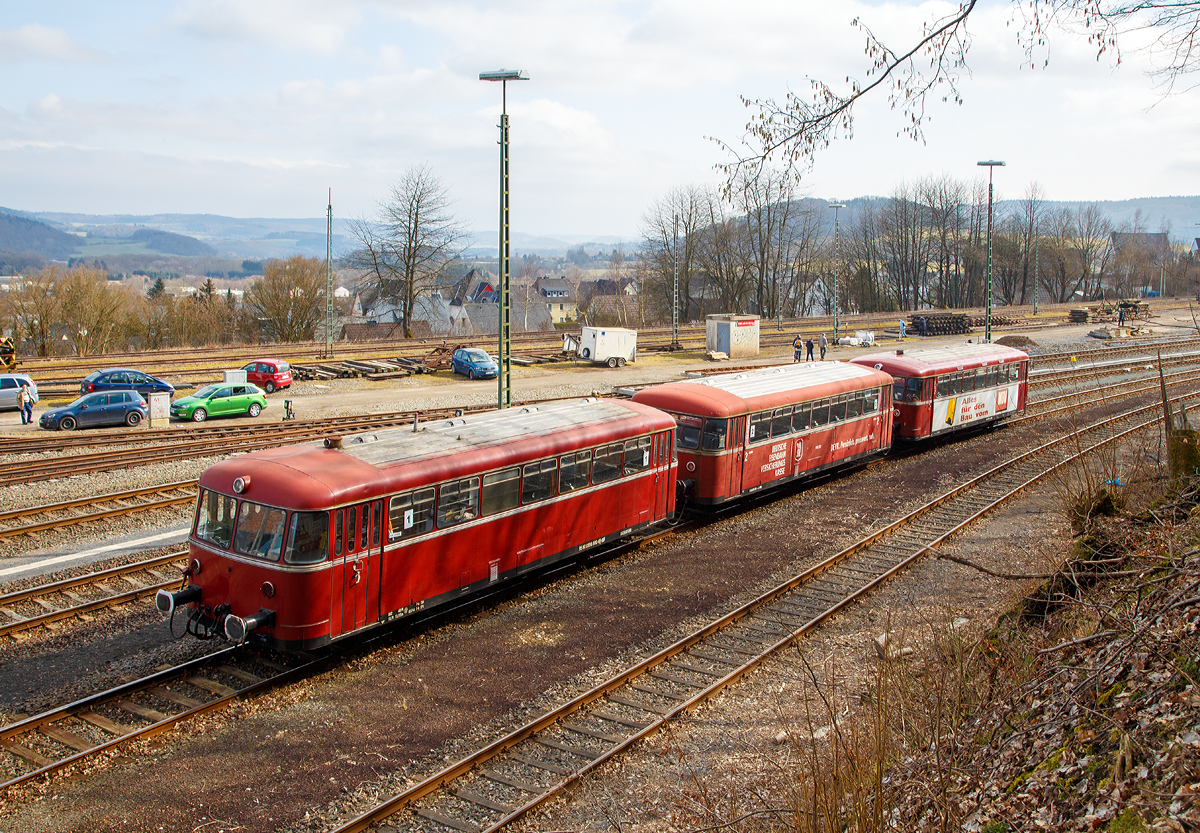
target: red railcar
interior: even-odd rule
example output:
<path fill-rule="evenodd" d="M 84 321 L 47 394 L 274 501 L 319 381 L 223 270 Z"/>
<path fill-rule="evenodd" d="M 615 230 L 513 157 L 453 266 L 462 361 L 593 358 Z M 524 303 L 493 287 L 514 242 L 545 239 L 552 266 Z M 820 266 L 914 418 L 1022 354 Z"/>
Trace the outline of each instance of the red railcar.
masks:
<path fill-rule="evenodd" d="M 586 400 L 502 411 L 408 429 L 391 429 L 318 445 L 302 445 L 250 453 L 215 464 L 202 475 L 190 548 L 189 586 L 175 593 L 159 592 L 158 606 L 164 613 L 187 612 L 189 630 L 203 636 L 224 631 L 234 642 L 251 641 L 291 650 L 316 647 L 343 636 L 462 596 L 666 519 L 674 511 L 675 465 L 672 449 L 675 420 L 651 408 L 629 402 Z"/>
<path fill-rule="evenodd" d="M 1030 358 L 1026 353 L 1002 345 L 969 343 L 924 349 L 904 349 L 861 356 L 851 361 L 856 364 L 884 371 L 895 377 L 892 399 L 895 440 L 922 440 L 952 431 L 972 428 L 996 422 L 1023 412 L 1027 403 Z"/>
<path fill-rule="evenodd" d="M 662 409 L 677 420 L 676 443 L 680 477 L 686 478 L 690 498 L 700 504 L 719 504 L 739 496 L 886 451 L 891 444 L 891 421 L 885 406 L 893 378 L 875 369 L 838 362 L 820 362 L 788 365 L 656 386 L 636 392 L 634 401 Z"/>

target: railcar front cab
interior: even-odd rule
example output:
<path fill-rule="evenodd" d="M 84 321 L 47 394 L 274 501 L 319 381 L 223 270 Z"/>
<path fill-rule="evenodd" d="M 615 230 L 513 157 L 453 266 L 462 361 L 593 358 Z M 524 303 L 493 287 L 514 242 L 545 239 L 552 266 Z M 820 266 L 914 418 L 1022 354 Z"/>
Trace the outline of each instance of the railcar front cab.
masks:
<path fill-rule="evenodd" d="M 291 511 L 205 488 L 200 493 L 192 532 L 193 556 L 184 572 L 185 580 L 200 575 L 206 564 L 213 570 L 220 569 L 214 559 L 202 556 L 231 554 L 278 567 L 280 563 L 289 567 L 300 568 L 325 562 L 329 548 L 330 514 L 326 511 Z M 272 601 L 278 589 L 268 578 L 259 588 L 263 605 L 256 614 L 233 616 L 227 604 L 210 605 L 203 602 L 201 585 L 193 583 L 176 592 L 158 590 L 155 605 L 162 614 L 173 617 L 179 607 L 190 606 L 185 632 L 200 639 L 211 639 L 223 632 L 229 640 L 241 644 L 256 630 L 274 624 L 276 611 Z M 234 491 L 240 493 L 246 489 L 248 478 L 238 478 L 234 483 Z M 378 522 L 374 530 L 375 544 L 379 541 Z"/>
<path fill-rule="evenodd" d="M 922 376 L 895 376 L 892 393 L 895 436 L 900 439 L 924 439 L 955 427 L 965 427 L 967 423 L 974 425 L 992 424 L 1024 409 L 1020 396 L 1010 407 L 1007 397 L 1008 386 L 1026 383 L 1028 361 L 993 360 L 991 364 L 971 368 L 961 367 L 954 371 Z M 965 410 L 976 405 L 980 406 L 978 413 Z"/>

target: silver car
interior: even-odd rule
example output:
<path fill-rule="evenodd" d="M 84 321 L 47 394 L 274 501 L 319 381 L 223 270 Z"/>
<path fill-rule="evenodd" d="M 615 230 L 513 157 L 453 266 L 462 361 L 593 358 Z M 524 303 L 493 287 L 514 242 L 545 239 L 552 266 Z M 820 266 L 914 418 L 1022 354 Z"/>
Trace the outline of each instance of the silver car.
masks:
<path fill-rule="evenodd" d="M 19 410 L 19 404 L 18 395 L 21 384 L 29 387 L 33 403 L 37 404 L 39 396 L 36 384 L 30 376 L 23 374 L 0 374 L 0 410 Z"/>

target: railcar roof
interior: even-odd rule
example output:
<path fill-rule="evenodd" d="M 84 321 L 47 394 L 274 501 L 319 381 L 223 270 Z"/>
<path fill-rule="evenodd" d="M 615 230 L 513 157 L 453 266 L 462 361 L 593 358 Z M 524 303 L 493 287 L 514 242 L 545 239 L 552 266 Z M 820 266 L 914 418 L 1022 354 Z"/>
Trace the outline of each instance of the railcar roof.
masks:
<path fill-rule="evenodd" d="M 814 398 L 877 385 L 892 384 L 889 376 L 868 366 L 831 361 L 792 364 L 665 384 L 639 391 L 634 400 L 670 410 L 685 408 L 686 413 L 697 413 L 702 402 L 707 408 L 706 415 L 723 416 L 781 404 L 797 399 L 797 391 L 811 391 Z"/>
<path fill-rule="evenodd" d="M 410 460 L 499 446 L 527 437 L 548 438 L 559 431 L 572 430 L 576 442 L 586 444 L 599 440 L 589 440 L 587 436 L 605 434 L 604 427 L 618 422 L 648 417 L 650 412 L 617 400 L 588 399 L 558 402 L 542 405 L 510 409 L 420 425 L 416 433 L 411 427 L 385 429 L 363 433 L 344 439 L 342 451 L 372 465 L 382 466 L 402 460 Z M 648 421 L 644 430 L 648 431 L 654 426 Z"/>
<path fill-rule="evenodd" d="M 1027 359 L 1027 353 L 1002 345 L 983 343 L 967 343 L 912 350 L 905 348 L 901 356 L 894 351 L 864 355 L 851 360 L 856 364 L 873 366 L 879 363 L 884 370 L 898 371 L 905 375 L 952 371 L 966 365 L 974 366 Z"/>

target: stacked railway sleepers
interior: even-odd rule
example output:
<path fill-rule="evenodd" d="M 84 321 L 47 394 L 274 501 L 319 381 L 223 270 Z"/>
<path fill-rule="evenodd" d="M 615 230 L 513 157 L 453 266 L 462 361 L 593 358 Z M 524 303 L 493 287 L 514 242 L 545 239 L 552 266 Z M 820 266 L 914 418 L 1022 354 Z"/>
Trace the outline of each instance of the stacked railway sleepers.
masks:
<path fill-rule="evenodd" d="M 948 335 L 967 334 L 971 332 L 972 321 L 970 316 L 960 313 L 939 312 L 931 313 L 914 313 L 911 317 L 911 322 L 908 326 L 909 333 L 915 335 L 921 333 L 920 322 L 923 317 L 926 323 L 926 335 Z"/>

